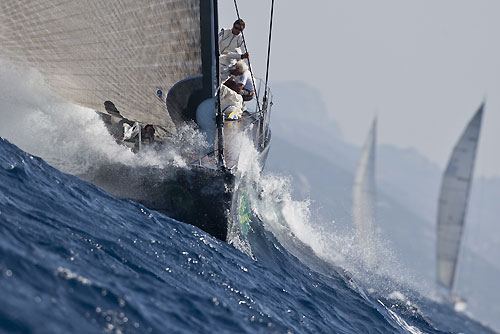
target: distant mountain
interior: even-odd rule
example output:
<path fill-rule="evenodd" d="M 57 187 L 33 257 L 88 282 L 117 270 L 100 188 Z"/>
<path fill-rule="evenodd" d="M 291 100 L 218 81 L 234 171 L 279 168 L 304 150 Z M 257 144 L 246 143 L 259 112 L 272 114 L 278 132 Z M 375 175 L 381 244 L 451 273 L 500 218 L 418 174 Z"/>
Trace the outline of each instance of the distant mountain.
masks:
<path fill-rule="evenodd" d="M 378 189 L 388 194 L 417 215 L 428 221 L 433 222 L 436 218 L 437 203 L 442 172 L 437 164 L 431 162 L 420 154 L 413 148 L 402 149 L 387 145 L 380 145 L 377 151 L 377 179 Z"/>
<path fill-rule="evenodd" d="M 273 125 L 273 135 L 289 141 L 295 146 L 316 154 L 351 173 L 355 170 L 360 156 L 360 148 L 343 141 L 341 131 L 337 123 L 327 111 L 327 106 L 319 92 L 306 84 L 298 82 L 273 84 L 274 101 L 280 108 L 275 111 Z M 418 208 L 414 213 L 428 220 L 434 219 L 433 213 L 437 208 L 436 204 L 441 175 L 439 167 L 421 155 L 413 148 L 404 149 L 384 145 L 378 148 L 377 167 L 377 176 L 379 188 L 385 189 L 410 210 Z"/>

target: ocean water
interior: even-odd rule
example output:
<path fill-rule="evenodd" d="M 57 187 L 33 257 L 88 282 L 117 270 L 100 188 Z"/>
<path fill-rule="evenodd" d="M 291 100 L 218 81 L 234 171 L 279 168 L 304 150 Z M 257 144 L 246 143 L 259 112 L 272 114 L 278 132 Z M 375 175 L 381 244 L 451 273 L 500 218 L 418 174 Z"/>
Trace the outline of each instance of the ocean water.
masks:
<path fill-rule="evenodd" d="M 313 221 L 309 212 L 309 202 L 293 200 L 291 180 L 278 175 L 261 173 L 251 146 L 242 137 L 237 188 L 239 194 L 245 193 L 251 212 L 251 229 L 244 236 L 235 226 L 227 244 L 215 239 L 197 228 L 172 219 L 131 201 L 118 199 L 70 174 L 84 173 L 99 163 L 119 162 L 134 166 L 188 166 L 178 151 L 169 147 L 159 153 L 146 152 L 136 155 L 113 141 L 97 116 L 88 110 L 58 101 L 48 93 L 38 75 L 4 67 L 1 68 L 0 95 L 0 144 L 0 333 L 379 333 L 495 333 L 463 312 L 456 312 L 451 304 L 442 301 L 405 270 L 382 238 L 377 238 L 370 249 L 358 247 L 352 232 L 339 229 L 333 221 Z M 197 135 L 186 130 L 178 140 L 189 145 L 200 144 Z M 374 264 L 367 258 L 378 258 Z"/>
<path fill-rule="evenodd" d="M 4 139 L 0 139 L 0 282 L 2 289 L 2 302 L 0 306 L 0 333 L 197 333 L 216 332 L 239 333 L 440 333 L 458 328 L 467 333 L 490 333 L 489 329 L 451 310 L 443 319 L 434 316 L 407 299 L 403 292 L 392 292 L 392 296 L 369 288 L 348 271 L 319 255 L 297 236 L 300 232 L 286 225 L 287 215 L 298 217 L 286 205 L 293 205 L 284 192 L 280 199 L 267 188 L 257 187 L 258 191 L 247 188 L 254 214 L 249 235 L 234 239 L 228 244 L 215 239 L 195 227 L 176 221 L 128 200 L 116 199 L 94 186 L 49 166 L 44 160 L 23 151 Z M 414 303 L 429 304 L 445 315 L 447 307 L 419 296 Z M 275 190 L 278 178 L 268 176 L 262 183 Z M 265 200 L 268 195 L 274 197 L 273 201 Z M 240 187 L 249 187 L 242 180 Z"/>

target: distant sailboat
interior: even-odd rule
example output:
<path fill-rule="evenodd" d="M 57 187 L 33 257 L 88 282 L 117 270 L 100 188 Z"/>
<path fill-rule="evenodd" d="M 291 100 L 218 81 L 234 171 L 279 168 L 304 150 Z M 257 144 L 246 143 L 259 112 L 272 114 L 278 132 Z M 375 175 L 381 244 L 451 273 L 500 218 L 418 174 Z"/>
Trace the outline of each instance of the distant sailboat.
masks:
<path fill-rule="evenodd" d="M 450 298 L 455 283 L 457 264 L 465 220 L 470 187 L 472 180 L 474 166 L 480 131 L 484 105 L 483 103 L 470 121 L 454 148 L 446 169 L 443 175 L 439 199 L 439 204 L 437 220 L 437 278 L 438 284 L 446 289 Z"/>
<path fill-rule="evenodd" d="M 373 222 L 375 218 L 375 199 L 376 195 L 375 176 L 375 158 L 376 136 L 376 119 L 374 119 L 367 139 L 364 145 L 361 158 L 359 162 L 355 177 L 353 191 L 353 199 L 352 210 L 353 220 L 361 247 L 368 251 L 367 258 L 369 263 L 373 263 L 370 250 L 371 246 L 371 241 L 373 226 Z"/>

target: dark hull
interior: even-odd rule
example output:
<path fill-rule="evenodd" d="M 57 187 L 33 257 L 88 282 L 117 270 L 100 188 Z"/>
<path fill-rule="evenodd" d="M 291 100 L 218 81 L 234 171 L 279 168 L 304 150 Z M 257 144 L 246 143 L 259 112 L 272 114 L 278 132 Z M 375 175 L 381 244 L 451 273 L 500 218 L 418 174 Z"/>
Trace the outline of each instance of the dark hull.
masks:
<path fill-rule="evenodd" d="M 89 173 L 79 177 L 98 186 L 114 196 L 120 198 L 129 199 L 145 206 L 150 209 L 158 211 L 174 219 L 196 226 L 222 241 L 226 241 L 230 224 L 238 214 L 234 212 L 234 197 L 235 173 L 230 170 L 224 171 L 197 165 L 188 168 L 170 167 L 165 168 L 149 167 L 132 167 L 121 164 L 113 164 L 100 167 Z M 259 155 L 260 164 L 263 166 L 267 157 L 269 146 L 269 142 Z"/>

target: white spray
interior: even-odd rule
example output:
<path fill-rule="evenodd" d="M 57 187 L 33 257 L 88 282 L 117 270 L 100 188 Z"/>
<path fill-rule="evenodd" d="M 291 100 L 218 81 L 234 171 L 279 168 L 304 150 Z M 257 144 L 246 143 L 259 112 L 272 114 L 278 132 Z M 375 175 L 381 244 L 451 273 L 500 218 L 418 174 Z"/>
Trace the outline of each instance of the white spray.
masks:
<path fill-rule="evenodd" d="M 257 159 L 258 155 L 251 142 L 247 137 L 241 137 L 241 152 L 238 165 L 238 172 L 242 177 L 237 177 L 246 189 L 252 210 L 262 221 L 264 228 L 272 232 L 279 242 L 307 265 L 307 259 L 301 258 L 301 254 L 294 254 L 295 250 L 304 249 L 300 244 L 310 247 L 318 257 L 337 267 L 341 267 L 351 273 L 357 282 L 369 289 L 373 289 L 383 292 L 392 291 L 392 287 L 387 285 L 387 281 L 381 281 L 379 277 L 390 277 L 404 286 L 415 281 L 399 262 L 387 242 L 379 235 L 374 235 L 371 249 L 363 249 L 356 241 L 354 229 L 343 230 L 337 226 L 334 221 L 323 221 L 313 220 L 309 209 L 310 201 L 297 201 L 292 198 L 292 185 L 290 179 L 286 177 L 266 172 L 261 173 L 261 168 Z M 368 259 L 376 256 L 377 260 L 373 266 Z M 234 245 L 243 244 L 245 253 L 249 253 L 246 244 L 239 242 Z"/>
<path fill-rule="evenodd" d="M 29 153 L 42 157 L 50 164 L 64 172 L 77 175 L 85 173 L 90 167 L 111 162 L 134 166 L 157 166 L 164 167 L 171 164 L 181 167 L 186 167 L 189 162 L 183 160 L 179 151 L 179 145 L 173 145 L 169 147 L 163 147 L 160 151 L 144 149 L 139 154 L 135 154 L 127 147 L 117 144 L 108 132 L 99 116 L 92 110 L 69 103 L 61 101 L 50 93 L 39 74 L 35 71 L 15 68 L 4 62 L 0 62 L 0 125 L 0 136 L 7 139 Z M 184 149 L 191 147 L 207 146 L 202 135 L 190 128 L 179 129 L 178 142 L 183 144 Z"/>

